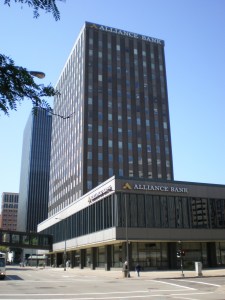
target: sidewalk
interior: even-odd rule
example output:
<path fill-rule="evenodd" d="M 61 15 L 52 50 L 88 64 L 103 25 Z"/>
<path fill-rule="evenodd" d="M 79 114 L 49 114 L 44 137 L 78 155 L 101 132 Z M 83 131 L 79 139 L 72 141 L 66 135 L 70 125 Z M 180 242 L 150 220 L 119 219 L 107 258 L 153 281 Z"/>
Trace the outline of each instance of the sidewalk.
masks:
<path fill-rule="evenodd" d="M 130 274 L 130 278 L 125 278 L 126 279 L 138 278 L 151 279 L 170 279 L 174 278 L 178 279 L 188 278 L 215 277 L 225 277 L 225 268 L 221 268 L 223 269 L 208 269 L 202 270 L 202 276 L 197 276 L 197 274 L 195 270 L 185 270 L 183 271 L 184 277 L 182 277 L 182 273 L 181 270 L 169 271 L 146 271 L 140 272 L 140 277 L 137 277 L 137 275 L 135 271 L 131 271 Z M 77 276 L 94 276 L 99 277 L 119 279 L 124 278 L 123 273 L 122 270 L 117 270 L 105 271 L 104 269 L 100 269 L 92 270 L 88 268 L 83 269 L 73 268 L 75 269 L 67 268 L 65 272 L 63 268 L 52 268 L 50 269 L 58 272 L 62 272 L 76 275 Z"/>

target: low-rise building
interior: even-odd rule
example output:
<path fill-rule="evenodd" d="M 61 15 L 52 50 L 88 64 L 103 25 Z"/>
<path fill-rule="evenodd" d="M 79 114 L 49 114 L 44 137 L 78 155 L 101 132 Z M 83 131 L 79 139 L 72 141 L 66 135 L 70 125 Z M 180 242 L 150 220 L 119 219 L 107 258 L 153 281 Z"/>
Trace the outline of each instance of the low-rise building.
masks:
<path fill-rule="evenodd" d="M 53 235 L 53 252 L 49 254 L 50 264 L 58 266 L 63 263 L 63 253 L 66 252 L 65 260 L 70 260 L 72 267 L 104 268 L 108 270 L 115 268 L 122 268 L 124 261 L 128 260 L 130 269 L 134 269 L 137 262 L 146 270 L 157 269 L 174 269 L 179 267 L 181 258 L 176 256 L 178 251 L 182 250 L 183 255 L 182 259 L 185 267 L 192 267 L 195 261 L 201 261 L 204 267 L 212 267 L 225 265 L 225 185 L 207 184 L 176 181 L 159 181 L 135 179 L 131 180 L 123 178 L 112 177 L 80 198 L 57 214 L 47 219 L 38 226 L 38 232 Z"/>

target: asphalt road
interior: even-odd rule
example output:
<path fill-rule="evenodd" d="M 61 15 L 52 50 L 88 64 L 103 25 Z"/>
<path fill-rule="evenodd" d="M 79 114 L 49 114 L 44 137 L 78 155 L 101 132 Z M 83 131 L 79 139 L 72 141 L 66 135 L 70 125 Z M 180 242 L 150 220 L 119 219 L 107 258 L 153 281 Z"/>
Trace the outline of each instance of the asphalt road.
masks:
<path fill-rule="evenodd" d="M 123 278 L 122 272 L 115 272 L 75 270 L 62 271 L 64 269 L 54 269 L 48 268 L 44 269 L 36 268 L 21 268 L 11 266 L 7 268 L 7 275 L 6 279 L 0 281 L 0 299 L 15 300 L 40 299 L 44 300 L 51 299 L 61 300 L 68 299 L 84 300 L 101 299 L 109 300 L 110 299 L 130 299 L 134 300 L 141 299 L 176 299 L 197 300 L 202 299 L 225 300 L 225 277 L 219 276 L 195 278 L 153 278 L 146 276 L 136 277 L 134 272 L 130 278 Z"/>

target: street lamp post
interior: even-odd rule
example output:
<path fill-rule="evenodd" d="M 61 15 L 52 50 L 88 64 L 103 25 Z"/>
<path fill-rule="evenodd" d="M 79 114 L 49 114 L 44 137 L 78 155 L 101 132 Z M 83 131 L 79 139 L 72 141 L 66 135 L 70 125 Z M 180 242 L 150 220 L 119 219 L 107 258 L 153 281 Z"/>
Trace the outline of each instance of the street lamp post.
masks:
<path fill-rule="evenodd" d="M 182 241 L 179 241 L 180 249 L 179 251 L 180 255 L 180 260 L 181 272 L 181 276 L 184 277 L 183 263 L 183 259 L 184 253 L 182 246 Z"/>
<path fill-rule="evenodd" d="M 125 220 L 126 234 L 125 232 L 126 236 L 126 252 L 127 268 L 128 272 L 127 276 L 128 278 L 130 277 L 129 268 L 129 249 L 128 234 L 128 223 L 127 208 L 127 196 L 126 194 L 124 195 L 125 199 Z"/>
<path fill-rule="evenodd" d="M 64 262 L 64 271 L 66 271 L 66 238 L 67 232 L 67 228 L 66 224 L 67 226 L 66 219 L 64 219 L 64 224 L 65 222 L 64 227 L 64 256 L 63 254 L 64 258 L 63 256 Z"/>

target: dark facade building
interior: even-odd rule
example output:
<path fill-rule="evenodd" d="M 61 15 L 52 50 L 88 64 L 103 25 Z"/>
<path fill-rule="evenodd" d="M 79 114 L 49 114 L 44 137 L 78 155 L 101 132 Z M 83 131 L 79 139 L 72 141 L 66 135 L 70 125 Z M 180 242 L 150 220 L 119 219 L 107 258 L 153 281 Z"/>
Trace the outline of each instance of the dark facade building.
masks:
<path fill-rule="evenodd" d="M 18 202 L 19 194 L 17 193 L 13 193 L 3 192 L 2 196 L 1 207 L 1 212 L 0 228 L 4 230 L 16 231 L 17 227 L 17 220 L 18 206 Z"/>
<path fill-rule="evenodd" d="M 31 113 L 24 130 L 22 155 L 20 181 L 18 217 L 17 230 L 20 231 L 37 232 L 37 224 L 41 222 L 47 218 L 48 212 L 49 179 L 50 165 L 51 134 L 52 117 L 43 110 L 39 110 L 37 116 Z"/>
<path fill-rule="evenodd" d="M 71 261 L 71 267 L 105 268 L 107 270 L 114 268 L 121 268 L 126 259 L 131 270 L 138 262 L 145 270 L 158 269 L 174 269 L 180 267 L 182 261 L 185 268 L 194 268 L 194 262 L 202 262 L 204 268 L 225 265 L 225 186 L 174 181 L 171 142 L 164 50 L 164 42 L 161 40 L 101 25 L 86 23 L 79 36 L 58 81 L 57 88 L 62 94 L 55 101 L 55 113 L 65 117 L 53 120 L 49 209 L 48 219 L 38 225 L 38 232 L 54 235 L 53 252 L 49 254 L 49 264 L 59 266 L 65 263 L 64 258 Z M 186 254 L 180 257 L 177 253 Z"/>
<path fill-rule="evenodd" d="M 55 113 L 71 117 L 65 120 L 53 118 L 50 191 L 49 216 L 53 215 L 105 180 L 114 175 L 132 178 L 141 178 L 173 180 L 173 170 L 168 102 L 164 50 L 164 41 L 117 29 L 90 23 L 85 23 L 63 70 L 56 87 L 62 95 L 55 99 L 54 108 Z"/>

